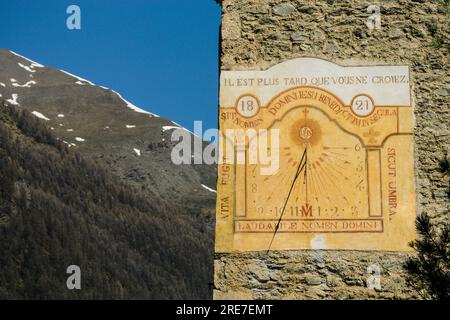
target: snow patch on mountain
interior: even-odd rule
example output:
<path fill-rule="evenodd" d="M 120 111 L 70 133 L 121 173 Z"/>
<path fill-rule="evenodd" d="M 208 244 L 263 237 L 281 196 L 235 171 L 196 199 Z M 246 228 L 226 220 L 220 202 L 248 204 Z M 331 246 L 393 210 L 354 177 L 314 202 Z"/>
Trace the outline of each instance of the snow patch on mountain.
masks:
<path fill-rule="evenodd" d="M 44 66 L 43 65 L 36 62 L 19 54 L 18 54 L 15 52 L 11 50 L 9 50 L 11 53 L 17 56 L 30 62 L 31 62 L 31 66 L 33 67 L 44 68 Z"/>
<path fill-rule="evenodd" d="M 41 113 L 37 111 L 33 111 L 32 114 L 39 118 L 44 120 L 49 121 L 50 119 L 45 116 Z"/>
<path fill-rule="evenodd" d="M 133 149 L 135 153 L 139 156 L 141 156 L 141 151 L 139 149 L 135 148 Z"/>
<path fill-rule="evenodd" d="M 57 117 L 60 118 L 64 118 L 64 114 L 58 114 Z"/>
<path fill-rule="evenodd" d="M 2 82 L 0 82 L 0 86 L 5 87 L 7 86 Z"/>
<path fill-rule="evenodd" d="M 32 64 L 29 66 L 27 66 L 19 62 L 18 61 L 18 65 L 22 68 L 29 72 L 33 73 L 37 71 L 35 70 L 34 69 L 35 66 Z"/>
<path fill-rule="evenodd" d="M 91 84 L 89 85 L 95 86 L 95 84 L 88 80 L 87 80 L 75 75 L 68 72 L 60 69 L 60 71 L 74 78 L 78 79 L 79 80 L 75 83 L 78 83 L 79 81 L 83 82 L 83 86 L 86 83 Z"/>
<path fill-rule="evenodd" d="M 5 100 L 13 105 L 19 105 L 18 101 L 17 103 L 18 95 L 19 94 L 14 93 L 13 95 L 12 93 L 12 98 L 10 99 Z"/>
<path fill-rule="evenodd" d="M 182 129 L 178 126 L 162 126 L 162 131 L 164 132 L 169 130 L 180 129 Z"/>
<path fill-rule="evenodd" d="M 12 86 L 15 87 L 25 87 L 29 88 L 32 86 L 30 85 L 35 85 L 36 83 L 36 81 L 35 81 L 31 80 L 33 81 L 28 81 L 28 82 L 22 85 L 20 85 L 20 84 L 16 82 L 12 82 Z"/>
<path fill-rule="evenodd" d="M 134 128 L 137 126 L 133 125 L 126 125 L 126 129 L 127 127 L 128 129 L 130 128 Z"/>
<path fill-rule="evenodd" d="M 163 132 L 168 130 L 177 129 L 181 129 L 186 131 L 191 134 L 195 137 L 199 139 L 201 139 L 191 131 L 183 127 L 177 123 L 173 121 L 170 122 L 176 126 L 163 126 L 162 128 Z"/>
<path fill-rule="evenodd" d="M 213 189 L 208 187 L 208 186 L 201 184 L 202 187 L 211 192 L 216 193 L 216 190 Z"/>
<path fill-rule="evenodd" d="M 67 144 L 69 148 L 73 146 L 77 146 L 76 145 L 75 143 L 70 143 L 64 140 L 63 141 L 62 139 L 63 143 Z"/>
<path fill-rule="evenodd" d="M 79 142 L 84 142 L 85 140 L 85 139 L 78 137 L 76 137 L 75 140 Z"/>
<path fill-rule="evenodd" d="M 73 132 L 75 130 L 71 129 L 67 129 L 66 131 L 69 132 Z"/>
<path fill-rule="evenodd" d="M 159 117 L 159 116 L 150 112 L 144 110 L 136 106 L 125 99 L 117 92 L 111 89 L 108 90 L 110 90 L 114 93 L 123 101 L 127 104 L 127 107 L 135 111 L 136 112 L 141 113 L 148 114 L 154 117 Z"/>

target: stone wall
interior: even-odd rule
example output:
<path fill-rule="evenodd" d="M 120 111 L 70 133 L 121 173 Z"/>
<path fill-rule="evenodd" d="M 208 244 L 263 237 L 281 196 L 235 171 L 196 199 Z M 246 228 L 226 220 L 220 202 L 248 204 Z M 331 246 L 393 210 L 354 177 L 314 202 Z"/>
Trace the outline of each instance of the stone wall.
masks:
<path fill-rule="evenodd" d="M 449 32 L 449 1 L 401 0 L 368 1 L 346 0 L 340 1 L 222 0 L 221 70 L 263 69 L 288 59 L 306 56 L 325 58 L 341 65 L 364 64 L 407 64 L 411 67 L 415 121 L 417 212 L 427 212 L 434 217 L 436 222 L 449 218 L 449 178 L 439 171 L 439 163 L 448 156 L 450 148 L 449 125 L 450 121 Z M 232 254 L 217 253 L 215 257 L 215 299 L 233 298 L 248 299 L 397 299 L 416 298 L 420 297 L 406 285 L 402 265 L 408 255 L 400 253 L 348 251 L 283 251 L 283 252 Z M 381 290 L 368 289 L 365 282 L 369 276 L 367 269 L 373 263 L 381 268 Z M 378 5 L 381 10 L 381 29 L 369 30 L 365 23 L 370 15 L 367 11 L 369 5 Z"/>

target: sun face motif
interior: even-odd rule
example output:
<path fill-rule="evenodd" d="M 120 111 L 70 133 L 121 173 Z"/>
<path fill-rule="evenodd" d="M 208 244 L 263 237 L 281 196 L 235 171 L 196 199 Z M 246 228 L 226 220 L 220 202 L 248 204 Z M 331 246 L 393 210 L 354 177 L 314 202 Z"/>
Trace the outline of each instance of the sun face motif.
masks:
<path fill-rule="evenodd" d="M 265 176 L 259 174 L 258 165 L 247 165 L 247 176 L 246 213 L 247 217 L 274 219 L 278 217 L 285 202 L 294 178 L 303 164 L 305 168 L 297 178 L 290 197 L 287 202 L 285 218 L 327 219 L 344 218 L 342 219 L 354 218 L 366 211 L 368 205 L 365 189 L 367 184 L 365 170 L 365 150 L 361 148 L 359 140 L 345 132 L 321 111 L 313 107 L 303 106 L 294 109 L 272 127 L 280 130 L 279 163 L 279 170 L 275 175 Z M 358 199 L 353 203 L 348 199 Z"/>
<path fill-rule="evenodd" d="M 312 137 L 312 133 L 313 133 L 312 129 L 308 126 L 304 126 L 300 128 L 299 132 L 300 138 L 306 142 Z"/>
<path fill-rule="evenodd" d="M 291 133 L 291 137 L 294 142 L 299 146 L 310 145 L 310 146 L 315 145 L 321 140 L 322 132 L 320 126 L 317 122 L 311 119 L 305 118 L 307 119 L 300 119 L 293 124 L 290 129 Z"/>

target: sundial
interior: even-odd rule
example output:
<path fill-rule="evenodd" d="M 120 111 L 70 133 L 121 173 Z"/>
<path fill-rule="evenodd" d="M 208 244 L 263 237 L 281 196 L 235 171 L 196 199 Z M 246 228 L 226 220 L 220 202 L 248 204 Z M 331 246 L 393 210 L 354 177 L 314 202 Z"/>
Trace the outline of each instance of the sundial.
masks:
<path fill-rule="evenodd" d="M 312 58 L 300 58 L 281 63 L 262 71 L 222 71 L 220 95 L 220 128 L 222 133 L 235 132 L 234 136 L 222 136 L 220 140 L 221 160 L 219 167 L 216 230 L 216 252 L 259 251 L 299 249 L 329 249 L 409 251 L 408 242 L 415 238 L 415 207 L 413 127 L 413 113 L 410 96 L 409 71 L 408 66 L 341 66 L 325 60 Z M 272 157 L 270 164 L 264 156 Z"/>

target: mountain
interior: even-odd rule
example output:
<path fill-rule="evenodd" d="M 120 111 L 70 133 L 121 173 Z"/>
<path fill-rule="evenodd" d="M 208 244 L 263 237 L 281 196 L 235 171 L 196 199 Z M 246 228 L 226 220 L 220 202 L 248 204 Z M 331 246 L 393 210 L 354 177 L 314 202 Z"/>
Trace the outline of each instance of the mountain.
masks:
<path fill-rule="evenodd" d="M 30 116 L 47 128 L 56 141 L 65 145 L 70 154 L 76 154 L 84 160 L 96 166 L 110 176 L 111 182 L 121 185 L 139 195 L 140 200 L 154 205 L 139 212 L 137 216 L 148 215 L 148 219 L 159 217 L 150 233 L 140 229 L 143 238 L 154 239 L 158 244 L 158 249 L 151 245 L 154 251 L 141 251 L 135 247 L 129 249 L 141 255 L 145 266 L 137 264 L 141 268 L 154 269 L 161 281 L 159 285 L 140 291 L 142 295 L 136 293 L 114 296 L 124 298 L 138 297 L 167 298 L 210 298 L 212 277 L 214 219 L 216 166 L 200 165 L 174 165 L 170 156 L 174 143 L 170 139 L 172 131 L 180 125 L 142 110 L 125 100 L 113 90 L 97 86 L 90 82 L 61 70 L 44 66 L 3 48 L 0 52 L 0 101 L 17 111 L 29 112 Z M 48 175 L 62 174 L 60 179 L 65 180 L 67 171 L 51 172 L 55 159 L 49 157 L 48 170 L 31 178 L 26 174 L 15 182 L 20 182 L 28 177 L 27 185 L 37 184 L 36 189 L 43 193 L 47 192 L 39 180 Z M 90 184 L 94 172 L 90 172 L 74 180 L 80 182 L 80 186 L 71 186 L 79 193 L 84 183 Z M 86 220 L 89 215 L 80 202 L 72 208 Z M 63 203 L 68 200 L 52 191 L 50 195 Z M 113 270 L 127 277 L 129 268 Z M 21 126 L 17 123 L 5 120 L 13 129 Z M 28 141 L 30 137 L 21 132 L 19 136 Z M 66 195 L 65 185 L 60 185 L 62 194 Z M 105 245 L 104 238 L 94 245 Z M 30 153 L 40 152 L 37 145 Z M 98 221 L 109 219 L 106 213 Z M 108 194 L 109 190 L 97 190 L 103 194 Z M 187 247 L 180 251 L 179 242 Z M 53 212 L 45 214 L 50 220 Z M 165 255 L 170 256 L 169 260 L 160 258 Z M 108 213 L 109 207 L 100 209 Z M 178 287 L 175 294 L 170 291 Z M 176 263 L 177 259 L 184 263 Z"/>
<path fill-rule="evenodd" d="M 202 185 L 215 189 L 216 170 L 215 166 L 199 165 L 174 165 L 170 158 L 172 144 L 170 139 L 173 128 L 180 127 L 176 123 L 145 112 L 122 98 L 119 94 L 110 89 L 95 85 L 91 82 L 57 69 L 43 66 L 5 49 L 0 49 L 0 94 L 11 104 L 28 110 L 44 121 L 54 131 L 55 135 L 90 158 L 102 159 L 117 175 L 128 181 L 136 184 L 162 198 L 183 203 L 214 203 L 215 195 Z"/>

